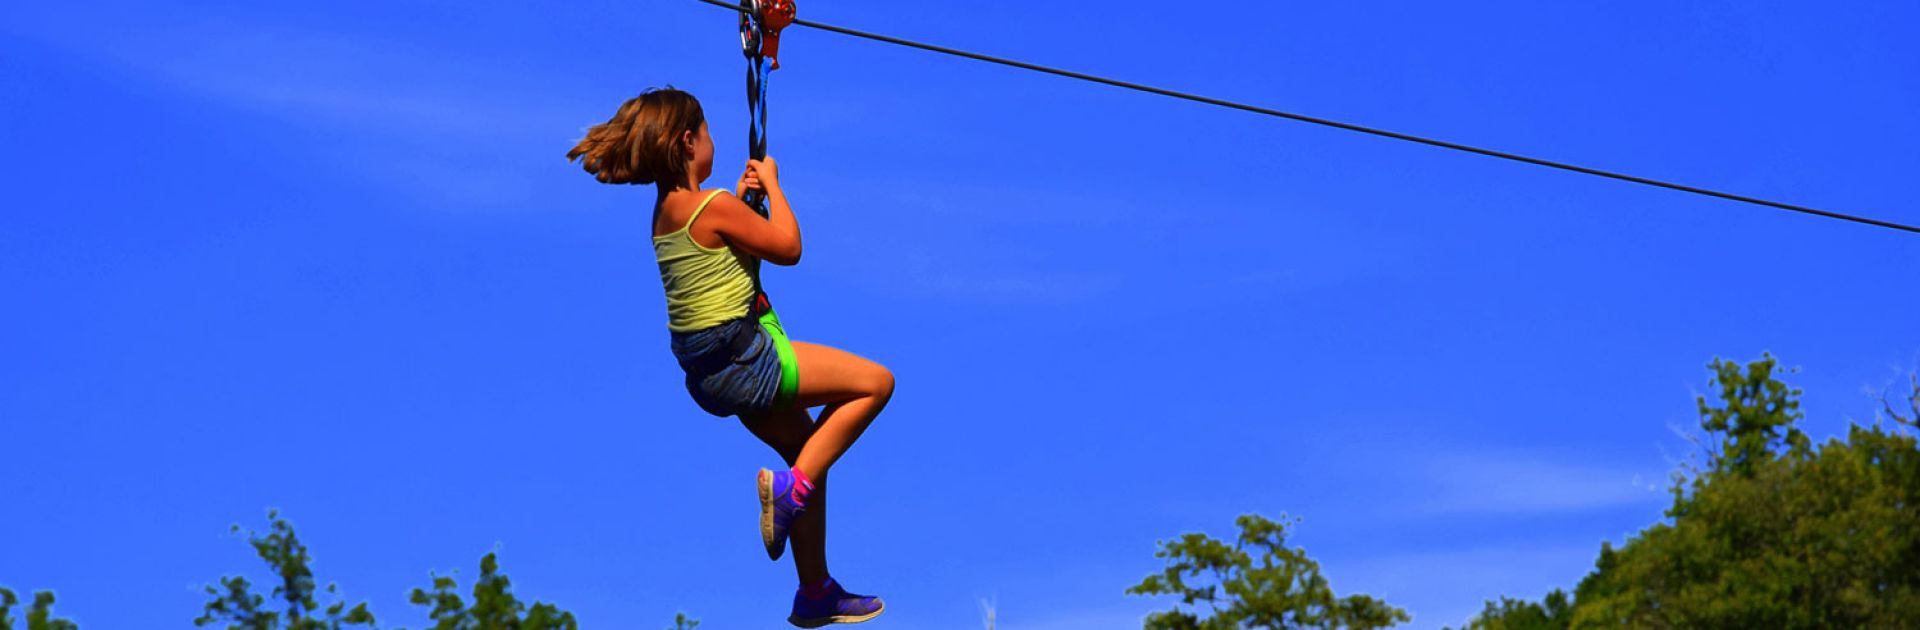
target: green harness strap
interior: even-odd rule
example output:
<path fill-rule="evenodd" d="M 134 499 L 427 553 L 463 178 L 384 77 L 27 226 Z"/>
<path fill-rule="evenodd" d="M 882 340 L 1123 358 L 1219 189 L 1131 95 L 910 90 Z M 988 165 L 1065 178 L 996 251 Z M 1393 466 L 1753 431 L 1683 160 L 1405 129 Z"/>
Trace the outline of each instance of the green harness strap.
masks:
<path fill-rule="evenodd" d="M 798 383 L 798 367 L 791 344 L 776 313 L 769 307 L 758 319 L 760 325 L 768 334 L 774 345 L 780 365 L 781 374 L 779 386 L 771 408 L 772 412 L 786 410 L 794 401 L 797 395 Z"/>

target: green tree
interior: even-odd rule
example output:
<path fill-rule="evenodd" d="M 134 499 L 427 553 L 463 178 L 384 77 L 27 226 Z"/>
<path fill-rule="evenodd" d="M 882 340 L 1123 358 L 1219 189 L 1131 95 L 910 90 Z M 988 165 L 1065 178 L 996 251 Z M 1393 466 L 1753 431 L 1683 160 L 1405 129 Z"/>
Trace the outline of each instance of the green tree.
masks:
<path fill-rule="evenodd" d="M 1497 603 L 1488 600 L 1483 610 L 1465 626 L 1463 630 L 1566 630 L 1571 622 L 1573 609 L 1569 595 L 1564 590 L 1554 589 L 1539 603 L 1504 597 Z"/>
<path fill-rule="evenodd" d="M 39 591 L 34 593 L 34 600 L 27 612 L 27 630 L 76 630 L 77 625 L 70 620 L 53 618 L 51 610 L 56 597 L 52 591 Z M 11 613 L 12 609 L 20 603 L 15 593 L 8 589 L 0 587 L 0 630 L 13 630 L 15 621 Z"/>
<path fill-rule="evenodd" d="M 316 583 L 309 566 L 312 560 L 306 548 L 287 521 L 279 517 L 277 510 L 270 510 L 271 533 L 264 535 L 249 531 L 249 540 L 259 557 L 273 569 L 279 580 L 271 592 L 274 600 L 286 602 L 284 611 L 269 609 L 265 597 L 251 592 L 251 583 L 242 576 L 222 577 L 218 588 L 209 584 L 204 591 L 216 597 L 205 605 L 203 614 L 194 620 L 196 627 L 225 622 L 227 630 L 275 630 L 284 627 L 290 630 L 339 630 L 342 626 L 359 625 L 375 627 L 374 618 L 363 602 L 346 611 L 344 602 L 334 602 L 322 610 L 315 598 Z M 337 585 L 329 582 L 324 591 L 337 597 Z M 241 528 L 236 524 L 229 530 L 237 534 Z"/>
<path fill-rule="evenodd" d="M 1816 449 L 1795 426 L 1800 392 L 1774 378 L 1775 360 L 1769 355 L 1745 367 L 1717 360 L 1712 364 L 1719 406 L 1698 400 L 1702 426 L 1713 440 L 1703 470 L 1676 476 L 1668 522 L 1651 525 L 1618 549 L 1604 543 L 1594 569 L 1576 588 L 1572 627 L 1764 627 L 1771 628 L 1900 627 L 1920 618 L 1920 454 L 1913 437 L 1881 427 L 1851 427 L 1846 441 L 1831 440 Z M 1914 423 L 1886 406 L 1897 425 Z M 1920 380 L 1909 400 L 1920 410 Z"/>
<path fill-rule="evenodd" d="M 251 585 L 243 576 L 222 577 L 220 587 L 206 586 L 206 592 L 216 597 L 205 606 L 204 614 L 195 620 L 196 625 L 226 623 L 227 630 L 338 630 L 344 626 L 359 625 L 377 627 L 364 601 L 348 610 L 344 602 L 336 602 L 321 610 L 315 598 L 316 583 L 308 565 L 313 561 L 289 522 L 270 510 L 271 533 L 265 535 L 249 532 L 249 540 L 259 556 L 273 569 L 280 581 L 271 594 L 275 601 L 286 601 L 285 611 L 268 609 L 267 598 L 251 592 Z M 549 604 L 537 602 L 529 607 L 514 596 L 507 575 L 500 573 L 496 555 L 490 552 L 481 559 L 480 576 L 471 591 L 471 606 L 458 595 L 456 582 L 451 576 L 432 576 L 432 591 L 417 588 L 410 592 L 409 602 L 430 608 L 431 630 L 578 630 L 574 615 Z M 329 583 L 324 591 L 336 596 L 337 586 Z M 678 622 L 697 624 L 682 613 Z M 73 630 L 51 625 L 46 630 Z"/>
<path fill-rule="evenodd" d="M 471 590 L 473 601 L 469 606 L 457 593 L 457 582 L 450 576 L 433 576 L 431 591 L 416 588 L 410 593 L 409 601 L 417 605 L 430 607 L 429 618 L 436 622 L 430 630 L 577 630 L 577 622 L 571 613 L 562 611 L 553 605 L 537 602 L 529 608 L 512 594 L 510 581 L 506 575 L 499 573 L 496 555 L 490 552 L 481 559 L 480 576 Z"/>
<path fill-rule="evenodd" d="M 1188 608 L 1205 603 L 1208 617 L 1177 608 L 1149 615 L 1144 624 L 1147 630 L 1221 630 L 1245 628 L 1382 628 L 1411 619 L 1404 611 L 1362 594 L 1337 599 L 1320 573 L 1318 563 L 1307 557 L 1303 548 L 1286 548 L 1287 523 L 1273 521 L 1255 514 L 1246 514 L 1235 519 L 1242 532 L 1232 546 L 1199 533 L 1189 533 L 1174 541 L 1162 541 L 1154 556 L 1167 559 L 1168 567 L 1125 591 L 1134 595 L 1176 594 Z M 1257 565 L 1252 552 L 1260 553 Z"/>

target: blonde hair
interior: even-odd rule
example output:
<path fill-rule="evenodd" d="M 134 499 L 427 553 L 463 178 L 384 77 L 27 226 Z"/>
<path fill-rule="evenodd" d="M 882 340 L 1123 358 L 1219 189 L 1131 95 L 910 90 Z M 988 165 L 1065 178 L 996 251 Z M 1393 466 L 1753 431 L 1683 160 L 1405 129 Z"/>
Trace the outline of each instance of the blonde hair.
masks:
<path fill-rule="evenodd" d="M 569 162 L 579 159 L 584 170 L 604 184 L 649 184 L 658 182 L 666 191 L 686 186 L 688 150 L 679 140 L 683 131 L 697 131 L 704 122 L 704 113 L 698 101 L 691 94 L 670 87 L 650 89 L 622 104 L 616 114 L 606 122 L 589 128 L 586 136 L 567 155 Z"/>

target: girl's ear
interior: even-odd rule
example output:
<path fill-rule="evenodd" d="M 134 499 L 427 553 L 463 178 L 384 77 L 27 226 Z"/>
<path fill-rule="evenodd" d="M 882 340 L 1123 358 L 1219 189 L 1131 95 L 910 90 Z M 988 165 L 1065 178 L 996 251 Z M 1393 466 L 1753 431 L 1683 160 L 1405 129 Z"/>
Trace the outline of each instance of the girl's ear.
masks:
<path fill-rule="evenodd" d="M 694 154 L 695 140 L 695 131 L 684 131 L 682 137 L 678 140 L 681 144 L 678 148 L 683 149 L 690 160 Z"/>

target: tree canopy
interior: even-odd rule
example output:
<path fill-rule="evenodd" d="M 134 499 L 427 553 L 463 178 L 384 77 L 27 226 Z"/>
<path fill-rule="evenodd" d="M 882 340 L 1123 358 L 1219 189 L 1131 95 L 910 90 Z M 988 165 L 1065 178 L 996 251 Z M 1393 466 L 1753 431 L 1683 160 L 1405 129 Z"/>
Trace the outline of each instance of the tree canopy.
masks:
<path fill-rule="evenodd" d="M 54 618 L 51 610 L 56 597 L 52 591 L 39 591 L 34 594 L 34 599 L 27 612 L 27 630 L 76 630 L 76 624 L 69 620 Z M 11 613 L 19 603 L 17 596 L 13 591 L 0 586 L 0 630 L 13 630 L 16 620 Z"/>
<path fill-rule="evenodd" d="M 1498 606 L 1490 602 L 1470 628 L 1703 627 L 1747 628 L 1903 627 L 1920 618 L 1920 454 L 1914 437 L 1900 427 L 1913 427 L 1920 414 L 1920 375 L 1913 378 L 1904 415 L 1882 400 L 1889 423 L 1850 426 L 1846 440 L 1832 439 L 1816 447 L 1798 427 L 1800 391 L 1778 380 L 1775 358 L 1769 355 L 1743 366 L 1718 359 L 1711 364 L 1714 401 L 1696 399 L 1701 428 L 1707 433 L 1703 465 L 1676 473 L 1666 520 L 1646 528 L 1617 548 L 1603 542 L 1593 571 L 1578 583 L 1570 608 L 1562 591 L 1549 594 L 1546 605 L 1504 599 Z"/>
<path fill-rule="evenodd" d="M 1152 614 L 1144 621 L 1146 630 L 1221 630 L 1245 628 L 1382 628 L 1411 619 L 1404 611 L 1364 594 L 1338 598 L 1320 572 L 1318 563 L 1307 557 L 1304 549 L 1285 546 L 1288 523 L 1248 513 L 1235 519 L 1242 532 L 1231 546 L 1200 533 L 1188 533 L 1173 541 L 1163 541 L 1154 556 L 1167 559 L 1168 565 L 1160 574 L 1151 575 L 1125 592 L 1137 595 L 1175 594 L 1189 610 L 1175 609 Z M 1203 611 L 1197 609 L 1202 602 L 1208 607 Z"/>
<path fill-rule="evenodd" d="M 265 535 L 249 532 L 250 543 L 279 579 L 272 592 L 275 603 L 270 607 L 266 598 L 251 591 L 251 585 L 243 576 L 221 577 L 220 587 L 206 586 L 206 592 L 216 597 L 205 605 L 204 614 L 194 621 L 197 626 L 224 623 L 227 630 L 336 630 L 349 626 L 377 627 L 374 616 L 363 602 L 347 609 L 345 602 L 336 601 L 321 608 L 316 599 L 316 583 L 309 565 L 313 560 L 289 522 L 270 510 L 271 531 Z M 428 630 L 578 630 L 574 615 L 545 603 L 524 604 L 512 593 L 510 579 L 500 572 L 496 555 L 490 552 L 481 559 L 480 576 L 471 590 L 471 603 L 461 597 L 454 577 L 432 575 L 432 590 L 415 588 L 408 601 L 430 609 L 429 617 L 435 624 Z M 329 582 L 324 591 L 330 596 L 337 595 L 337 586 Z"/>

